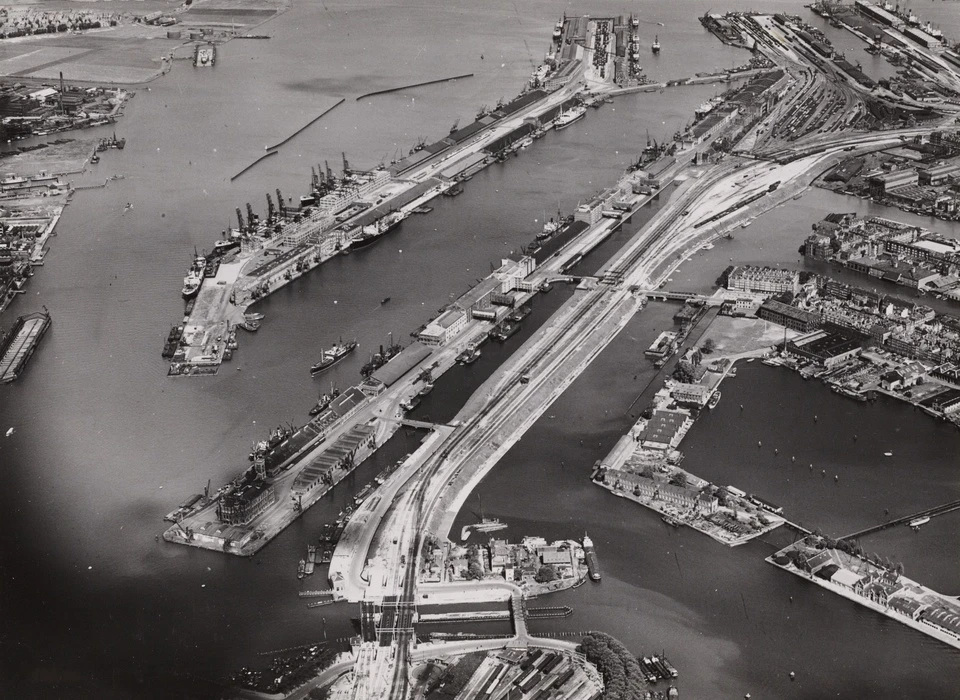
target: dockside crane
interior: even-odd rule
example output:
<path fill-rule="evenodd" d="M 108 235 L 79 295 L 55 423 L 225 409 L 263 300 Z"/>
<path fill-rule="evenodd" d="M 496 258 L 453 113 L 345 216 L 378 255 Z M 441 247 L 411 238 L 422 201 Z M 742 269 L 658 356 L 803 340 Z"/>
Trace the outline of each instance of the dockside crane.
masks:
<path fill-rule="evenodd" d="M 246 203 L 247 216 L 248 222 L 248 228 L 250 233 L 255 232 L 258 218 L 254 213 L 250 204 L 251 203 Z"/>
<path fill-rule="evenodd" d="M 343 171 L 343 175 L 345 178 L 350 174 L 350 170 L 349 163 L 345 154 L 345 152 L 342 152 Z"/>
<path fill-rule="evenodd" d="M 457 131 L 459 124 L 460 120 L 461 119 L 457 118 L 450 129 L 450 133 L 452 134 Z"/>
<path fill-rule="evenodd" d="M 276 192 L 278 203 L 279 213 L 281 218 L 286 218 L 287 214 L 286 206 L 282 195 L 280 190 L 277 187 Z"/>
<path fill-rule="evenodd" d="M 324 165 L 325 165 L 326 179 L 326 183 L 329 188 L 332 188 L 335 184 L 335 179 L 332 171 L 329 165 L 328 161 L 325 160 Z"/>
<path fill-rule="evenodd" d="M 311 166 L 311 190 L 317 190 L 319 186 L 319 179 L 317 171 L 315 167 Z"/>
<path fill-rule="evenodd" d="M 274 204 L 272 199 L 270 193 L 266 193 L 267 207 L 267 226 L 272 225 L 275 219 L 275 213 Z"/>
<path fill-rule="evenodd" d="M 237 219 L 238 219 L 239 231 L 242 233 L 246 232 L 246 230 L 241 210 L 238 206 L 236 209 Z"/>

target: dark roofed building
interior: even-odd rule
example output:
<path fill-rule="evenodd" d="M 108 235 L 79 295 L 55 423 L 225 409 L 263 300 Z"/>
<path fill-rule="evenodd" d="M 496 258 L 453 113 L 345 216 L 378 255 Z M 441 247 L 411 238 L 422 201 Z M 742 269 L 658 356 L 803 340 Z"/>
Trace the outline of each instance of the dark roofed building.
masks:
<path fill-rule="evenodd" d="M 861 347 L 860 340 L 838 331 L 819 330 L 805 337 L 789 342 L 786 347 L 787 353 L 791 355 L 815 362 L 821 366 L 829 368 L 837 365 L 859 354 Z"/>
<path fill-rule="evenodd" d="M 800 309 L 791 305 L 770 299 L 763 302 L 758 311 L 758 317 L 800 332 L 808 332 L 818 327 L 821 321 L 820 315 Z"/>

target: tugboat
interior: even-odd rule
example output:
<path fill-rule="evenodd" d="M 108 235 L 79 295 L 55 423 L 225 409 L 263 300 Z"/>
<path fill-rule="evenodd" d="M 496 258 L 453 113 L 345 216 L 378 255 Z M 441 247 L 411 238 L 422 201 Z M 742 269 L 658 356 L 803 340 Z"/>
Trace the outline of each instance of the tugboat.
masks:
<path fill-rule="evenodd" d="M 433 382 L 426 381 L 418 393 L 418 396 L 422 397 L 427 395 L 433 390 L 434 386 Z"/>
<path fill-rule="evenodd" d="M 304 559 L 300 559 L 298 564 L 297 577 L 300 580 L 304 579 L 306 567 L 306 563 Z"/>
<path fill-rule="evenodd" d="M 661 44 L 660 46 L 658 35 L 655 35 L 655 40 L 651 46 L 651 49 L 654 54 L 660 54 Z"/>
<path fill-rule="evenodd" d="M 480 357 L 481 353 L 479 347 L 469 347 L 457 356 L 456 361 L 458 364 L 465 365 L 473 364 Z"/>
<path fill-rule="evenodd" d="M 311 374 L 318 374 L 328 369 L 343 359 L 358 347 L 358 342 L 355 340 L 344 343 L 333 344 L 330 349 L 323 352 L 322 356 L 320 361 L 311 367 Z"/>

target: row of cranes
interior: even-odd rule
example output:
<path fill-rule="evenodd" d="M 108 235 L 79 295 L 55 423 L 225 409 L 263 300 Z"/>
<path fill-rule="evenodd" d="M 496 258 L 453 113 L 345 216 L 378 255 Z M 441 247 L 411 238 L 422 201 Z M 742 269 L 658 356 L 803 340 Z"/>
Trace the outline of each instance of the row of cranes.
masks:
<path fill-rule="evenodd" d="M 276 230 L 288 216 L 288 210 L 279 187 L 276 190 L 277 204 L 276 208 L 270 193 L 266 193 L 267 207 L 267 216 L 263 224 L 269 229 Z M 242 234 L 254 234 L 260 229 L 261 223 L 259 215 L 254 212 L 249 201 L 246 205 L 247 219 L 245 223 L 240 207 L 236 208 L 236 213 L 238 221 L 238 231 Z"/>
<path fill-rule="evenodd" d="M 267 209 L 266 219 L 261 221 L 260 216 L 254 212 L 250 203 L 246 203 L 246 221 L 240 207 L 236 209 L 239 234 L 254 234 L 263 229 L 275 233 L 279 231 L 283 222 L 291 218 L 297 219 L 304 208 L 314 205 L 319 199 L 348 183 L 352 172 L 345 153 L 342 153 L 343 165 L 342 177 L 337 177 L 326 160 L 323 166 L 311 166 L 311 194 L 300 197 L 299 206 L 295 207 L 291 205 L 292 199 L 285 200 L 279 188 L 275 189 L 276 197 L 276 206 L 270 193 L 266 193 Z"/>

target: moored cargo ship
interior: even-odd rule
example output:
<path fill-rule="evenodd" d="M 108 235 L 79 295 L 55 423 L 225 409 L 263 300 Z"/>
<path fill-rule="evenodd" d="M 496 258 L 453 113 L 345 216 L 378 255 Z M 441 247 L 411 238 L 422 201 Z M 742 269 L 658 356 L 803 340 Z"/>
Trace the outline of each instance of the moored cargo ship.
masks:
<path fill-rule="evenodd" d="M 583 118 L 586 113 L 586 107 L 582 105 L 578 105 L 561 112 L 554 122 L 555 129 L 560 130 L 567 127 Z"/>
<path fill-rule="evenodd" d="M 344 343 L 333 344 L 330 349 L 323 352 L 322 356 L 320 361 L 311 367 L 311 374 L 317 374 L 328 369 L 342 360 L 358 347 L 358 342 L 355 340 Z"/>
<path fill-rule="evenodd" d="M 592 541 L 586 533 L 583 539 L 583 546 L 585 554 L 585 558 L 590 578 L 594 581 L 601 581 L 601 574 L 597 557 L 593 545 Z"/>

